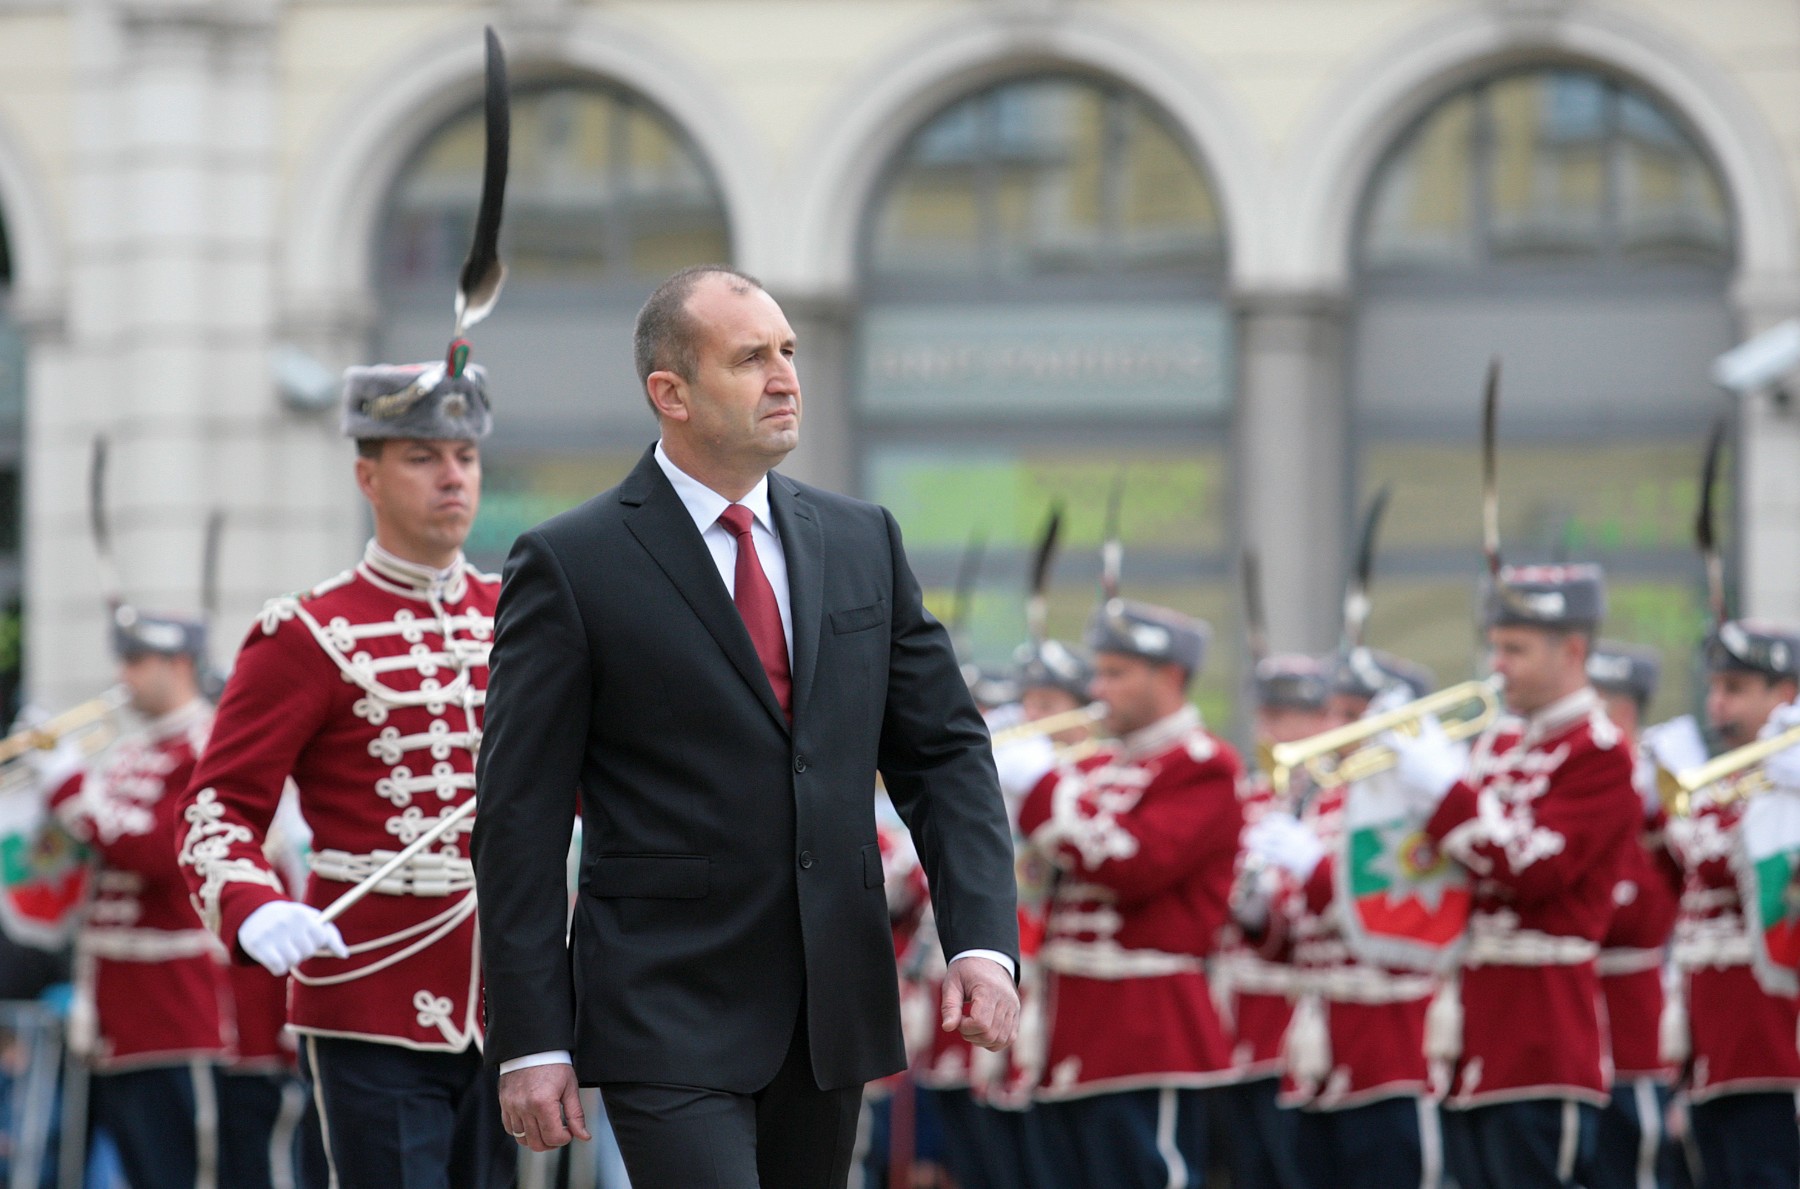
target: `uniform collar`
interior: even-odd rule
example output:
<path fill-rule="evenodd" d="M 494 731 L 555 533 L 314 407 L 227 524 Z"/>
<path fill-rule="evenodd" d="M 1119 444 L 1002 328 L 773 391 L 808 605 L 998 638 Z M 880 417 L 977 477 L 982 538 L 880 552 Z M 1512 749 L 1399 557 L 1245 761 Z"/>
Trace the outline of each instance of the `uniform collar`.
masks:
<path fill-rule="evenodd" d="M 1119 743 L 1122 757 L 1130 760 L 1143 760 L 1168 750 L 1188 735 L 1202 727 L 1202 720 L 1197 708 L 1189 704 L 1163 719 L 1124 736 Z"/>
<path fill-rule="evenodd" d="M 162 715 L 144 720 L 144 732 L 148 738 L 159 740 L 173 737 L 185 733 L 206 718 L 211 709 L 208 703 L 200 698 L 195 698 L 185 705 Z"/>
<path fill-rule="evenodd" d="M 684 471 L 670 459 L 659 439 L 654 449 L 655 461 L 667 478 L 698 529 L 703 533 L 718 521 L 719 516 L 732 502 Z M 736 502 L 749 509 L 757 522 L 768 532 L 778 537 L 771 515 L 768 479 L 766 473 L 752 489 Z"/>
<path fill-rule="evenodd" d="M 1599 698 L 1591 686 L 1584 686 L 1576 691 L 1538 710 L 1524 720 L 1524 742 L 1532 744 L 1550 739 L 1589 719 L 1600 705 Z"/>
<path fill-rule="evenodd" d="M 451 566 L 441 570 L 400 558 L 371 539 L 366 548 L 361 567 L 365 574 L 378 584 L 399 594 L 446 603 L 455 603 L 462 599 L 467 587 L 467 566 L 460 551 Z"/>

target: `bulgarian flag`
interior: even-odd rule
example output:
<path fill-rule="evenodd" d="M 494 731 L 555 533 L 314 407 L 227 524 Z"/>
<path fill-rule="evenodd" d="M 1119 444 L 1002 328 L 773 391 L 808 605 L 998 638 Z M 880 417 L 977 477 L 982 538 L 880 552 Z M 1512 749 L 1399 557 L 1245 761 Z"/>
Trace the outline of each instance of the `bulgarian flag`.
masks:
<path fill-rule="evenodd" d="M 15 943 L 47 949 L 57 949 L 69 939 L 88 891 L 89 869 L 87 852 L 48 817 L 36 792 L 12 792 L 0 795 L 0 926 Z"/>
<path fill-rule="evenodd" d="M 1376 965 L 1437 972 L 1454 966 L 1471 910 L 1472 890 L 1467 871 L 1439 852 L 1424 831 L 1425 819 L 1409 813 L 1391 771 L 1356 782 L 1347 790 L 1343 829 L 1334 867 L 1335 903 L 1339 907 L 1341 931 L 1354 956 Z"/>
<path fill-rule="evenodd" d="M 1778 789 L 1753 797 L 1740 818 L 1734 863 L 1747 927 L 1752 943 L 1752 968 L 1760 985 L 1770 994 L 1791 997 L 1800 992 L 1800 881 L 1800 793 Z"/>

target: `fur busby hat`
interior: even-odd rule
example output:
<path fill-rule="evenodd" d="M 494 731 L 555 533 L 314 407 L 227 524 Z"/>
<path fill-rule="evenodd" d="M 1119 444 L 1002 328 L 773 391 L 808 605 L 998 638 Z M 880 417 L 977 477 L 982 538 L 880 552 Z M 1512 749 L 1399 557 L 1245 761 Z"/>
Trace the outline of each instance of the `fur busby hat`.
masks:
<path fill-rule="evenodd" d="M 1759 673 L 1773 680 L 1800 680 L 1800 631 L 1789 625 L 1750 619 L 1729 619 L 1720 623 L 1709 635 L 1703 648 L 1708 672 L 1746 672 Z"/>
<path fill-rule="evenodd" d="M 207 648 L 207 629 L 202 619 L 166 614 L 143 613 L 128 605 L 120 605 L 114 611 L 112 619 L 112 645 L 114 653 L 123 661 L 146 655 L 189 656 L 198 664 L 204 661 Z"/>
<path fill-rule="evenodd" d="M 1426 667 L 1382 650 L 1359 646 L 1341 655 L 1332 674 L 1333 694 L 1371 700 L 1392 687 L 1404 687 L 1409 700 L 1422 697 L 1436 687 L 1435 675 Z"/>
<path fill-rule="evenodd" d="M 1484 627 L 1526 626 L 1555 631 L 1594 632 L 1605 617 L 1606 603 L 1604 576 L 1600 567 L 1592 564 L 1502 566 L 1484 589 Z"/>
<path fill-rule="evenodd" d="M 1091 663 L 1077 651 L 1054 639 L 1045 639 L 1034 644 L 1021 645 L 1015 654 L 1015 679 L 1021 691 L 1037 688 L 1060 689 L 1083 704 L 1090 700 L 1088 691 L 1093 675 Z"/>
<path fill-rule="evenodd" d="M 1173 664 L 1183 669 L 1190 680 L 1202 670 L 1211 633 L 1208 624 L 1170 609 L 1114 597 L 1096 610 L 1087 627 L 1085 644 L 1094 653 L 1106 652 L 1135 656 L 1152 662 Z"/>
<path fill-rule="evenodd" d="M 1315 657 L 1303 654 L 1277 654 L 1263 657 L 1254 667 L 1255 688 L 1258 707 L 1268 709 L 1323 710 L 1327 705 L 1332 689 L 1331 675 L 1326 665 Z"/>
<path fill-rule="evenodd" d="M 345 371 L 342 434 L 353 439 L 404 439 L 481 440 L 493 427 L 484 369 L 478 365 L 464 365 L 460 375 L 453 375 L 443 362 L 402 365 L 353 366 Z"/>
<path fill-rule="evenodd" d="M 1659 684 L 1661 669 L 1661 657 L 1657 651 L 1646 646 L 1603 640 L 1595 645 L 1587 660 L 1587 675 L 1590 683 L 1600 692 L 1630 697 L 1642 710 L 1654 698 Z"/>

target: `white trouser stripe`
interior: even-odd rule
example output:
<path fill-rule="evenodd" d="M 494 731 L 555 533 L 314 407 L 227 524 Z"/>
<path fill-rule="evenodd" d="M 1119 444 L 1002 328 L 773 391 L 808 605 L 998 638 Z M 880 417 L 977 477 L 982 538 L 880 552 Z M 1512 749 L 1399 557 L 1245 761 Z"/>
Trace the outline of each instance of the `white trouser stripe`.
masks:
<path fill-rule="evenodd" d="M 1560 1181 L 1565 1182 L 1572 1180 L 1579 1146 L 1579 1105 L 1574 1099 L 1563 1101 L 1560 1144 L 1557 1159 L 1557 1175 Z"/>
<path fill-rule="evenodd" d="M 1440 1119 L 1436 1103 L 1427 1096 L 1421 1095 L 1416 1099 L 1421 1151 L 1421 1189 L 1438 1189 L 1443 1175 L 1443 1151 Z"/>
<path fill-rule="evenodd" d="M 1662 1117 L 1653 1082 L 1648 1077 L 1635 1080 L 1633 1091 L 1640 1130 L 1640 1138 L 1636 1182 L 1639 1189 L 1658 1189 L 1656 1174 L 1657 1157 L 1662 1139 Z"/>
<path fill-rule="evenodd" d="M 1179 1091 L 1175 1088 L 1169 1087 L 1160 1091 L 1156 1137 L 1157 1148 L 1168 1170 L 1166 1189 L 1186 1189 L 1190 1185 L 1188 1168 L 1176 1144 L 1177 1103 Z"/>
<path fill-rule="evenodd" d="M 189 1070 L 195 1106 L 196 1156 L 196 1189 L 217 1189 L 218 1177 L 219 1108 L 211 1063 L 199 1060 L 189 1061 Z"/>
<path fill-rule="evenodd" d="M 327 1163 L 329 1178 L 329 1189 L 339 1189 L 339 1180 L 332 1152 L 328 1116 L 326 1111 L 319 1065 L 316 1052 L 316 1037 L 308 1035 L 306 1039 L 308 1063 L 312 1077 L 315 1110 L 318 1114 L 322 1145 Z"/>

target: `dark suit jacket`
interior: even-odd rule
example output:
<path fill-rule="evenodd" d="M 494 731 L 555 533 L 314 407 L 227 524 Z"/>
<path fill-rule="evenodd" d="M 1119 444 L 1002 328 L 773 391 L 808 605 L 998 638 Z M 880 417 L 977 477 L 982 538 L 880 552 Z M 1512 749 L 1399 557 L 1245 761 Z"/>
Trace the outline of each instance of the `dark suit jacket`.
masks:
<path fill-rule="evenodd" d="M 872 804 L 877 769 L 913 834 L 927 871 L 946 952 L 980 948 L 1018 954 L 1010 837 L 984 725 L 968 696 L 944 628 L 925 611 L 892 517 L 882 508 L 769 475 L 771 510 L 787 558 L 793 626 L 793 726 L 780 711 L 741 618 L 691 517 L 649 453 L 619 487 L 520 536 L 506 565 L 492 657 L 473 844 L 488 1008 L 487 1057 L 495 1062 L 543 1050 L 571 1049 L 581 1082 L 648 1081 L 753 1093 L 775 1077 L 804 1003 L 815 1073 L 823 1089 L 852 1086 L 902 1068 L 896 977 Z M 565 865 L 577 787 L 584 826 L 579 888 L 565 945 Z"/>

